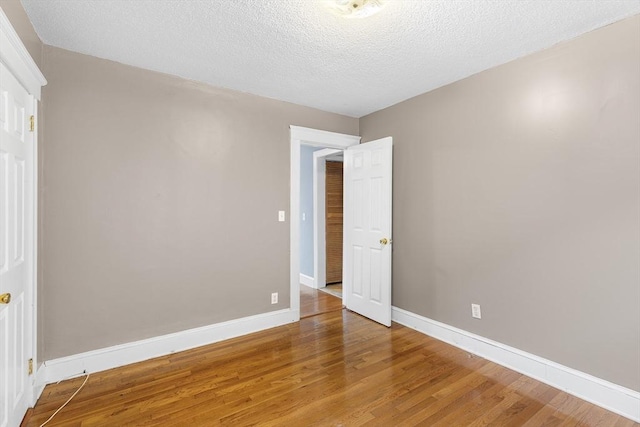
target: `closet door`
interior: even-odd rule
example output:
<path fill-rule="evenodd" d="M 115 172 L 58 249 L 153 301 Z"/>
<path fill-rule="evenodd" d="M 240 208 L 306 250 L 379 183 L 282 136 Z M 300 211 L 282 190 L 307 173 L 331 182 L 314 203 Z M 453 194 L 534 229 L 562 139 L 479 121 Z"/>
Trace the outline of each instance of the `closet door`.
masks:
<path fill-rule="evenodd" d="M 343 238 L 343 163 L 335 161 L 326 161 L 325 203 L 326 209 L 326 284 L 342 282 Z"/>

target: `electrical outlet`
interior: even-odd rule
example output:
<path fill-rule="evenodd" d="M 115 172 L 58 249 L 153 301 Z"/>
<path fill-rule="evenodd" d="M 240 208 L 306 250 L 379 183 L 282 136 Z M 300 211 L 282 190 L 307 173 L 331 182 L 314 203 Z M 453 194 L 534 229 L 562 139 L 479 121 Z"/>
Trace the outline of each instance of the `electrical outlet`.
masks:
<path fill-rule="evenodd" d="M 271 304 L 277 304 L 278 302 L 278 293 L 276 292 L 271 294 Z"/>
<path fill-rule="evenodd" d="M 472 317 L 474 318 L 481 319 L 481 308 L 479 304 L 471 304 L 472 313 Z"/>

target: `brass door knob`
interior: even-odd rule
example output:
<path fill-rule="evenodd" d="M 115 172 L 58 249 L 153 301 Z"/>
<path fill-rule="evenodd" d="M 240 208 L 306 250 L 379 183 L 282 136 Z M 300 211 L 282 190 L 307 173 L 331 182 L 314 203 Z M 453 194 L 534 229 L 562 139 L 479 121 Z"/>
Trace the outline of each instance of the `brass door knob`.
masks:
<path fill-rule="evenodd" d="M 9 304 L 11 300 L 11 295 L 10 293 L 6 293 L 1 295 L 0 296 L 0 304 Z"/>
<path fill-rule="evenodd" d="M 389 242 L 387 238 L 383 238 L 381 239 L 380 240 L 380 244 L 385 245 L 387 245 Z"/>

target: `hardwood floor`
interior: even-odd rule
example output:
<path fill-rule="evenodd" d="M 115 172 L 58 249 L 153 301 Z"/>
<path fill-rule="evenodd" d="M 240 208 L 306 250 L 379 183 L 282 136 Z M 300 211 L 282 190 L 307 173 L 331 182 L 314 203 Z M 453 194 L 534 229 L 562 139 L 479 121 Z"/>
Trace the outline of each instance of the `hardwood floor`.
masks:
<path fill-rule="evenodd" d="M 341 299 L 329 294 L 301 284 L 300 289 L 300 317 L 304 318 L 328 312 L 342 309 L 342 301 Z"/>
<path fill-rule="evenodd" d="M 211 345 L 92 375 L 84 388 L 47 426 L 200 426 L 226 425 L 307 426 L 419 426 L 639 426 L 631 421 L 529 378 L 397 324 L 388 329 L 344 309 L 306 318 L 296 323 Z M 46 387 L 26 426 L 39 426 L 84 382 L 82 377 Z"/>

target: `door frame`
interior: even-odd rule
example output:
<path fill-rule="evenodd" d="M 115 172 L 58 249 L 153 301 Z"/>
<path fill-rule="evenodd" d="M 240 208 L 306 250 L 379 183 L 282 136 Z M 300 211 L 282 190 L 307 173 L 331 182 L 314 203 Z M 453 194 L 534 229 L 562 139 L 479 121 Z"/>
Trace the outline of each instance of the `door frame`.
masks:
<path fill-rule="evenodd" d="M 31 203 L 25 202 L 25 206 L 31 206 L 30 218 L 32 232 L 25 235 L 25 243 L 29 243 L 28 266 L 28 277 L 25 286 L 25 305 L 27 312 L 25 329 L 28 354 L 33 358 L 34 371 L 30 378 L 29 386 L 26 391 L 29 406 L 34 406 L 44 387 L 41 381 L 36 381 L 37 376 L 38 360 L 37 312 L 38 302 L 37 284 L 38 272 L 37 246 L 38 238 L 38 167 L 38 103 L 41 99 L 41 88 L 48 83 L 24 45 L 2 9 L 0 9 L 0 60 L 33 98 L 33 112 L 35 123 L 33 134 L 33 175 L 30 180 L 32 199 Z"/>
<path fill-rule="evenodd" d="M 290 245 L 290 307 L 293 317 L 293 321 L 299 321 L 300 317 L 300 145 L 306 145 L 343 150 L 351 146 L 359 144 L 361 137 L 357 136 L 337 133 L 309 128 L 291 125 L 290 130 Z"/>

